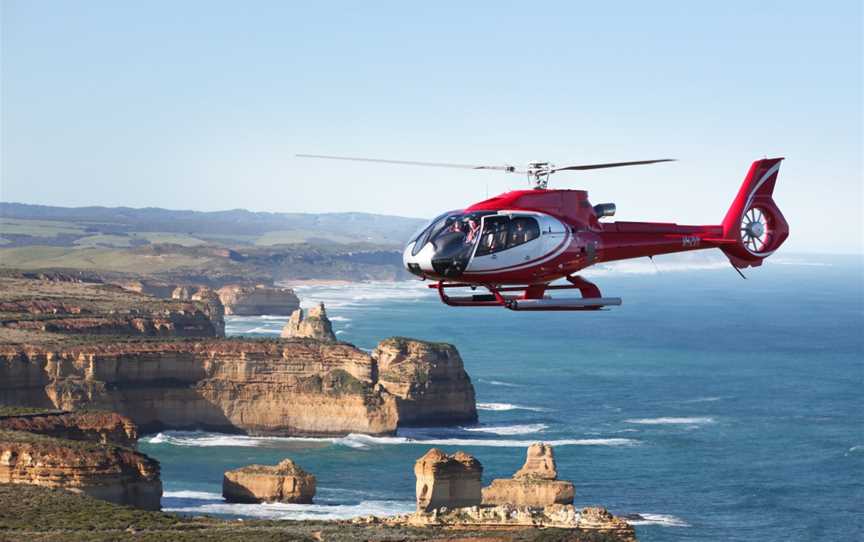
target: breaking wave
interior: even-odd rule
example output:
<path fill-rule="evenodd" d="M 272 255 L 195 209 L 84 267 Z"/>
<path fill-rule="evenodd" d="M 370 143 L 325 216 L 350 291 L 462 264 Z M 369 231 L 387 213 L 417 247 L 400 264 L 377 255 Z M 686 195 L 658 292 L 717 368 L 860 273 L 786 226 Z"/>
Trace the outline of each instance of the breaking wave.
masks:
<path fill-rule="evenodd" d="M 426 438 L 420 429 L 415 433 L 416 437 L 404 436 L 373 436 L 362 434 L 352 434 L 342 437 L 258 437 L 201 432 L 167 431 L 141 440 L 146 443 L 193 447 L 251 447 L 294 442 L 303 442 L 335 445 L 358 449 L 365 449 L 376 446 L 399 445 L 471 446 L 478 447 L 506 447 L 525 448 L 536 441 L 532 440 L 491 439 L 460 437 L 437 437 Z M 630 446 L 638 444 L 637 440 L 625 438 L 588 438 L 584 439 L 563 439 L 544 441 L 553 446 Z"/>
<path fill-rule="evenodd" d="M 163 499 L 167 498 L 172 499 L 210 500 L 222 500 L 222 495 L 217 493 L 187 490 L 180 490 L 176 491 L 163 491 Z"/>
<path fill-rule="evenodd" d="M 625 516 L 626 521 L 632 525 L 657 525 L 671 527 L 689 527 L 688 523 L 681 519 L 671 515 L 659 514 L 642 513 L 640 514 L 633 514 L 632 518 L 627 516 Z"/>
<path fill-rule="evenodd" d="M 535 424 L 529 424 L 505 426 L 490 426 L 468 427 L 462 429 L 469 432 L 474 432 L 491 433 L 499 435 L 514 435 L 538 433 L 545 431 L 548 427 L 546 424 L 539 423 Z"/>
<path fill-rule="evenodd" d="M 547 412 L 551 409 L 540 407 L 527 406 L 505 403 L 477 403 L 476 406 L 478 410 L 493 411 L 500 411 L 523 410 L 538 412 Z"/>
<path fill-rule="evenodd" d="M 477 381 L 484 383 L 497 386 L 508 387 L 522 387 L 522 385 L 503 381 L 483 379 L 482 378 Z"/>
<path fill-rule="evenodd" d="M 245 504 L 224 502 L 220 496 L 209 500 L 201 499 L 192 502 L 188 500 L 163 497 L 163 511 L 178 513 L 199 515 L 206 514 L 250 517 L 251 518 L 305 520 L 309 519 L 328 520 L 349 519 L 354 517 L 371 515 L 387 516 L 410 513 L 415 509 L 415 503 L 407 501 L 369 500 L 354 504 L 297 504 L 277 503 Z"/>
<path fill-rule="evenodd" d="M 649 418 L 631 419 L 623 420 L 627 423 L 646 425 L 675 425 L 682 424 L 693 425 L 710 424 L 716 421 L 710 417 L 659 417 L 657 418 Z"/>

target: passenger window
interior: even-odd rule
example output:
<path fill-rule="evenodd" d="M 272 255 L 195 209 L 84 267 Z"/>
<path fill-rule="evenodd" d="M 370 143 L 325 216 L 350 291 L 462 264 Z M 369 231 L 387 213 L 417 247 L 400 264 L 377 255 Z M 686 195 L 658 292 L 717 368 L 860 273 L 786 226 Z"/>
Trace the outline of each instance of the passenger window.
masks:
<path fill-rule="evenodd" d="M 503 216 L 490 216 L 485 218 L 483 231 L 480 238 L 480 243 L 476 252 L 477 257 L 498 252 L 507 248 L 508 236 L 509 217 Z"/>
<path fill-rule="evenodd" d="M 516 217 L 510 223 L 509 236 L 507 248 L 514 247 L 523 244 L 539 237 L 540 233 L 538 223 L 534 218 L 528 217 Z"/>

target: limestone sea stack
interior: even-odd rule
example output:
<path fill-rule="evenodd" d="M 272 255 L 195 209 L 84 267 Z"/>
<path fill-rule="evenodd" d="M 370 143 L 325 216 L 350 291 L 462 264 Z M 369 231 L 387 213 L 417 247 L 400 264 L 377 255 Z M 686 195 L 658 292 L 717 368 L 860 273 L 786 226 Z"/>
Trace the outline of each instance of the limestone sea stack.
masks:
<path fill-rule="evenodd" d="M 424 512 L 444 507 L 451 508 L 475 506 L 481 504 L 482 464 L 471 455 L 460 451 L 450 456 L 438 449 L 433 448 L 415 462 L 417 510 Z"/>
<path fill-rule="evenodd" d="M 552 447 L 542 443 L 534 443 L 528 449 L 526 463 L 511 479 L 494 479 L 489 487 L 482 488 L 483 505 L 506 505 L 537 507 L 543 507 L 554 504 L 572 504 L 575 493 L 574 484 L 569 481 L 557 480 L 557 471 Z"/>
<path fill-rule="evenodd" d="M 307 504 L 312 503 L 316 488 L 316 478 L 299 467 L 290 459 L 285 459 L 275 466 L 252 465 L 225 472 L 223 480 L 223 496 L 228 502 L 251 503 L 272 502 L 295 503 Z"/>
<path fill-rule="evenodd" d="M 305 315 L 303 310 L 299 308 L 292 313 L 288 322 L 284 327 L 281 333 L 281 338 L 309 338 L 327 342 L 334 342 L 337 340 L 332 328 L 332 324 L 327 316 L 324 304 L 321 302 L 318 306 L 311 308 Z"/>
<path fill-rule="evenodd" d="M 240 315 L 244 316 L 267 315 L 281 315 L 286 316 L 290 315 L 299 308 L 300 301 L 293 290 L 288 288 L 271 287 L 262 285 L 250 286 L 231 285 L 220 288 L 217 292 L 223 304 L 226 315 Z"/>

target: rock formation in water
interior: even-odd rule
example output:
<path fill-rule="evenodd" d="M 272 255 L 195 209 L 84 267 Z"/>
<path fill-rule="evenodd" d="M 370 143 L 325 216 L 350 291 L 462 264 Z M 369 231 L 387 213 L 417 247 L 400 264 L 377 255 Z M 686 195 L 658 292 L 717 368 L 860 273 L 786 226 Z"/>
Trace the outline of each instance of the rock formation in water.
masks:
<path fill-rule="evenodd" d="M 444 507 L 450 508 L 475 506 L 481 504 L 482 465 L 472 456 L 463 452 L 448 455 L 434 447 L 416 461 L 414 468 L 416 480 L 416 498 L 418 511 L 428 511 Z"/>
<path fill-rule="evenodd" d="M 316 488 L 316 478 L 299 467 L 290 459 L 285 459 L 275 466 L 252 465 L 225 472 L 223 480 L 223 497 L 230 502 L 250 503 L 271 502 L 298 503 L 312 503 Z"/>
<path fill-rule="evenodd" d="M 454 420 L 469 423 L 477 421 L 474 390 L 457 349 L 451 344 L 415 340 L 399 337 L 383 340 L 372 352 L 372 357 L 377 363 L 378 380 L 383 387 L 396 396 L 401 425 L 430 425 L 450 423 Z"/>
<path fill-rule="evenodd" d="M 91 407 L 127 415 L 145 431 L 200 428 L 253 434 L 298 435 L 393 434 L 398 426 L 421 422 L 443 424 L 469 423 L 477 419 L 474 388 L 454 347 L 405 339 L 389 339 L 380 344 L 374 357 L 349 344 L 307 339 L 267 340 L 184 338 L 185 331 L 176 327 L 164 330 L 176 337 L 94 336 L 75 332 L 83 328 L 93 329 L 89 322 L 128 313 L 149 322 L 164 311 L 177 312 L 179 307 L 194 306 L 213 336 L 220 328 L 210 319 L 219 317 L 219 305 L 201 289 L 190 301 L 162 300 L 105 285 L 69 284 L 57 291 L 39 281 L 0 278 L 0 405 L 21 405 L 69 410 Z"/>
<path fill-rule="evenodd" d="M 309 338 L 329 342 L 334 342 L 337 340 L 332 328 L 332 324 L 327 316 L 324 304 L 320 303 L 317 307 L 310 308 L 305 315 L 303 309 L 298 309 L 292 313 L 290 319 L 281 331 L 281 338 Z"/>
<path fill-rule="evenodd" d="M 292 289 L 264 286 L 265 285 L 249 286 L 232 285 L 219 288 L 218 293 L 224 307 L 226 315 L 242 315 L 246 316 L 257 315 L 290 315 L 299 308 L 300 301 Z"/>
<path fill-rule="evenodd" d="M 159 464 L 148 457 L 124 446 L 135 442 L 137 435 L 135 426 L 126 418 L 109 413 L 47 413 L 40 414 L 0 417 L 0 483 L 25 484 L 64 489 L 120 504 L 153 510 L 159 510 L 162 491 Z"/>
<path fill-rule="evenodd" d="M 572 504 L 575 493 L 574 483 L 567 481 L 557 480 L 557 472 L 552 447 L 542 443 L 534 443 L 528 449 L 525 465 L 510 479 L 494 479 L 489 487 L 484 487 L 482 491 L 484 505 L 513 505 L 518 506 L 541 507 L 554 504 Z"/>

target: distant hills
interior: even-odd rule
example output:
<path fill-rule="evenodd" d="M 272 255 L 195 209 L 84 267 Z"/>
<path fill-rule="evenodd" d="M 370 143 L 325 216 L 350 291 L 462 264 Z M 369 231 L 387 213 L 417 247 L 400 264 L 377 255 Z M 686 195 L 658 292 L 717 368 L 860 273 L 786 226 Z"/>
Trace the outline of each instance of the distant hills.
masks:
<path fill-rule="evenodd" d="M 228 282 L 271 282 L 280 280 L 321 278 L 356 280 L 405 278 L 401 263 L 401 251 L 409 238 L 426 220 L 364 213 L 324 213 L 320 214 L 252 212 L 244 210 L 204 212 L 155 208 L 101 207 L 72 208 L 0 202 L 0 268 L 25 269 L 86 270 L 102 274 L 141 275 L 184 282 L 218 284 Z"/>
<path fill-rule="evenodd" d="M 241 209 L 211 212 L 154 208 L 104 207 L 82 207 L 72 208 L 0 202 L 0 236 L 10 245 L 48 244 L 54 246 L 101 244 L 105 246 L 131 246 L 162 242 L 191 245 L 209 242 L 263 246 L 309 242 L 316 243 L 329 242 L 345 244 L 356 243 L 402 246 L 413 232 L 426 221 L 422 219 L 363 213 L 328 213 L 318 214 L 253 212 Z"/>

